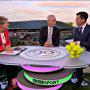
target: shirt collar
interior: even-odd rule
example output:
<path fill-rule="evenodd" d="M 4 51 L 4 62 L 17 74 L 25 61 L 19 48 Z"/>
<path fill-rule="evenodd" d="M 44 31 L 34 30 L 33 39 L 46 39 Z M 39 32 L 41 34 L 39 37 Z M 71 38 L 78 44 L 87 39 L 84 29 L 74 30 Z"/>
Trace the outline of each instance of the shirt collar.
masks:
<path fill-rule="evenodd" d="M 86 23 L 81 27 L 84 28 L 85 28 L 86 24 Z"/>
<path fill-rule="evenodd" d="M 80 27 L 85 28 L 85 27 L 87 23 L 86 23 L 82 26 L 77 26 L 77 28 Z"/>
<path fill-rule="evenodd" d="M 53 27 L 49 27 L 48 25 L 48 29 L 53 29 Z"/>

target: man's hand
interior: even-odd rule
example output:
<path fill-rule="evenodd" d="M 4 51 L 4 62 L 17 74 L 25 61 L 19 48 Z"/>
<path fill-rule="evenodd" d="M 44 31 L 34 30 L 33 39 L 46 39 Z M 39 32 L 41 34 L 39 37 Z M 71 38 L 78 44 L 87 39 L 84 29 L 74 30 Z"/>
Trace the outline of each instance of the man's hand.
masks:
<path fill-rule="evenodd" d="M 36 46 L 40 46 L 40 43 L 38 42 L 35 43 Z"/>
<path fill-rule="evenodd" d="M 46 47 L 52 47 L 53 45 L 49 42 L 45 42 L 44 45 Z"/>
<path fill-rule="evenodd" d="M 80 41 L 75 41 L 75 44 L 80 44 Z"/>

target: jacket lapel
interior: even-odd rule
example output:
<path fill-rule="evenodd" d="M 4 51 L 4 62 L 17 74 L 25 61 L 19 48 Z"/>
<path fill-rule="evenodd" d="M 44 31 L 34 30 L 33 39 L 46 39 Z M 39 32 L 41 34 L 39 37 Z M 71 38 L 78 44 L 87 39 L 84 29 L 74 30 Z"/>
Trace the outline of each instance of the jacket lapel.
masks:
<path fill-rule="evenodd" d="M 81 36 L 85 36 L 87 32 L 87 29 L 88 25 L 86 25 Z"/>
<path fill-rule="evenodd" d="M 46 26 L 45 32 L 46 36 L 45 34 L 46 37 L 46 41 L 48 37 L 48 26 Z"/>
<path fill-rule="evenodd" d="M 56 32 L 55 27 L 53 28 L 52 39 L 52 43 L 54 41 L 56 34 L 55 36 Z"/>

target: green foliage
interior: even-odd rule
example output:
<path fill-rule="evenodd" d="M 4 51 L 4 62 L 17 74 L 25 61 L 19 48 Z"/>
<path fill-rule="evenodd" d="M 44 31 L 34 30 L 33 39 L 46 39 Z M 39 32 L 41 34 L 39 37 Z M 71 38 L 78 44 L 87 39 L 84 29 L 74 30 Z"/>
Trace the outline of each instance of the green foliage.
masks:
<path fill-rule="evenodd" d="M 14 36 L 11 41 L 12 41 L 12 45 L 13 47 L 16 46 L 20 45 L 20 40 L 16 37 Z"/>

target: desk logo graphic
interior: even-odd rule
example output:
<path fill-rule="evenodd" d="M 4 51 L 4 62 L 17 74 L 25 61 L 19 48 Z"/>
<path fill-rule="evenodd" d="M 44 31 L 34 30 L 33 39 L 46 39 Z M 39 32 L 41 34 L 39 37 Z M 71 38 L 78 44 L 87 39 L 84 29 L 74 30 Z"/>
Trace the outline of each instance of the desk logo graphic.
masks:
<path fill-rule="evenodd" d="M 53 80 L 42 80 L 33 78 L 33 83 L 36 83 L 42 85 L 57 85 L 59 80 L 53 81 L 55 80 L 51 81 Z"/>

